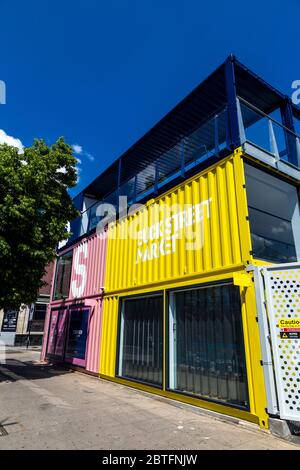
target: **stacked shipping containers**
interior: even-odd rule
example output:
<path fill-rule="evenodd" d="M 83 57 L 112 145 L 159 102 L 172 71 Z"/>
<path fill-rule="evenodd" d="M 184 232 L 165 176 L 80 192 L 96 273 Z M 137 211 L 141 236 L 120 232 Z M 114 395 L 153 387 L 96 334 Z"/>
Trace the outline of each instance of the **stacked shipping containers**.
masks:
<path fill-rule="evenodd" d="M 154 200 L 149 201 L 145 209 L 132 216 L 110 225 L 108 231 L 108 241 L 100 368 L 100 375 L 106 378 L 112 378 L 122 383 L 160 394 L 171 398 L 250 420 L 267 427 L 267 418 L 265 410 L 265 398 L 262 369 L 257 366 L 260 360 L 260 347 L 256 316 L 254 288 L 250 275 L 246 273 L 245 266 L 252 262 L 251 251 L 251 243 L 246 196 L 243 157 L 239 150 L 226 159 L 190 179 Z M 171 292 L 208 287 L 228 284 L 234 286 L 241 293 L 241 312 L 245 359 L 249 395 L 245 400 L 245 406 L 228 406 L 218 403 L 218 393 L 208 389 L 204 400 L 193 391 L 179 394 L 171 390 L 169 382 L 170 356 L 169 313 Z M 163 302 L 163 379 L 160 387 L 154 387 L 135 378 L 130 382 L 120 371 L 120 331 L 122 304 L 131 299 L 147 296 L 162 292 Z M 162 233 L 150 235 L 146 241 L 140 238 L 121 237 L 130 231 L 130 224 L 138 233 L 152 229 L 159 224 Z M 181 227 L 182 232 L 173 237 L 180 228 L 176 223 L 185 210 L 195 211 L 189 224 L 189 215 L 185 214 L 185 227 Z M 173 221 L 166 234 L 166 224 L 173 215 Z M 219 326 L 213 323 L 210 328 L 215 329 Z M 187 250 L 190 243 L 196 244 Z"/>
<path fill-rule="evenodd" d="M 247 270 L 247 266 L 265 264 L 267 259 L 255 256 L 253 241 L 267 243 L 267 239 L 252 233 L 249 218 L 249 207 L 245 163 L 268 173 L 272 185 L 276 186 L 282 174 L 257 158 L 235 143 L 227 154 L 200 168 L 188 178 L 183 177 L 167 190 L 152 194 L 144 199 L 144 205 L 115 221 L 109 222 L 106 231 L 94 232 L 59 253 L 46 325 L 42 357 L 66 362 L 82 368 L 101 377 L 174 399 L 251 421 L 268 428 L 268 415 L 266 411 L 266 398 L 256 306 L 255 288 L 252 276 Z M 299 179 L 284 175 L 294 187 L 299 188 Z M 285 227 L 289 227 L 290 221 L 285 220 Z M 256 195 L 252 188 L 252 200 Z"/>
<path fill-rule="evenodd" d="M 88 372 L 97 373 L 99 369 L 99 354 L 102 320 L 103 292 L 106 258 L 107 240 L 106 231 L 101 236 L 96 234 L 77 243 L 73 247 L 62 252 L 59 259 L 63 259 L 69 256 L 70 261 L 67 272 L 63 272 L 62 280 L 68 278 L 67 290 L 62 297 L 56 299 L 54 294 L 57 289 L 58 277 L 58 261 L 56 261 L 56 275 L 54 279 L 51 296 L 52 300 L 47 315 L 45 331 L 50 333 L 44 336 L 42 352 L 42 358 L 48 357 L 57 360 L 65 360 L 69 343 L 70 348 L 68 362 L 85 367 Z M 72 346 L 77 337 L 83 343 L 79 345 L 85 350 L 78 351 L 80 357 L 76 357 L 76 349 L 71 352 Z M 74 327 L 72 332 L 72 314 L 74 318 Z"/>
<path fill-rule="evenodd" d="M 253 287 L 236 287 L 241 293 L 241 312 L 245 360 L 247 368 L 248 397 L 244 401 L 246 406 L 228 406 L 224 403 L 218 403 L 217 396 L 198 397 L 193 393 L 177 393 L 169 389 L 166 376 L 168 367 L 167 349 L 169 340 L 166 334 L 168 327 L 168 294 L 177 289 L 228 284 L 241 284 L 251 276 L 245 273 L 245 266 L 251 262 L 251 244 L 242 153 L 238 151 L 226 159 L 198 174 L 158 198 L 150 200 L 142 210 L 115 223 L 111 223 L 102 235 L 96 234 L 82 240 L 70 249 L 60 252 L 60 260 L 72 253 L 72 264 L 70 272 L 69 292 L 66 298 L 52 300 L 47 320 L 43 356 L 53 360 L 63 360 L 71 364 L 84 367 L 87 371 L 172 398 L 267 425 L 262 370 L 256 366 L 261 356 L 254 304 L 255 300 Z M 163 300 L 163 334 L 162 371 L 163 381 L 159 387 L 135 379 L 131 381 L 119 374 L 118 368 L 120 314 L 122 302 L 162 292 Z M 68 343 L 73 341 L 71 315 L 78 310 L 89 314 L 86 343 L 85 359 L 76 358 L 76 348 L 68 352 Z M 145 233 L 155 226 L 160 226 L 160 232 L 145 239 Z M 75 321 L 75 329 L 80 330 L 82 324 Z M 196 243 L 195 247 L 187 248 L 187 243 Z M 130 230 L 138 236 L 133 238 L 129 236 Z M 58 282 L 56 278 L 52 295 Z M 106 288 L 103 296 L 102 287 Z"/>

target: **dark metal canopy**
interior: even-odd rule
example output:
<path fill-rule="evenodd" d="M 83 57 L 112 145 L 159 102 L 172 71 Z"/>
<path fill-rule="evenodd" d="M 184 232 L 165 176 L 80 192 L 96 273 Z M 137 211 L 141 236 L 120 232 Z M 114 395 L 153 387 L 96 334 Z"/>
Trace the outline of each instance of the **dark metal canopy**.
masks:
<path fill-rule="evenodd" d="M 278 91 L 251 71 L 232 55 L 207 78 L 130 148 L 114 162 L 91 183 L 85 189 L 81 194 L 91 195 L 97 199 L 101 199 L 134 176 L 147 168 L 156 161 L 163 154 L 174 147 L 184 138 L 188 136 L 217 113 L 224 109 L 228 104 L 230 86 L 234 87 L 237 95 L 266 114 L 270 113 L 288 102 L 294 116 L 300 119 L 300 109 L 292 104 L 289 98 Z M 231 67 L 232 73 L 228 75 L 228 67 Z M 233 83 L 228 83 L 229 79 Z"/>

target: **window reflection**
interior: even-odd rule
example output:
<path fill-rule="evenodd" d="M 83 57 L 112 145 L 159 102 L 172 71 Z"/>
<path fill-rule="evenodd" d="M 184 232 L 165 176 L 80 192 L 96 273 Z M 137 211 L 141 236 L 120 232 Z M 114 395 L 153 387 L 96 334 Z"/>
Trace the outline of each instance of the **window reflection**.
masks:
<path fill-rule="evenodd" d="M 170 297 L 170 345 L 169 349 L 170 365 L 169 385 L 171 389 L 244 407 L 248 407 L 248 398 L 244 349 L 239 288 L 231 285 L 223 285 L 172 293 Z"/>
<path fill-rule="evenodd" d="M 163 342 L 163 296 L 152 296 L 145 298 L 139 298 L 124 300 L 123 305 L 120 347 L 119 375 L 123 377 L 129 378 L 156 385 L 162 385 Z"/>
<path fill-rule="evenodd" d="M 55 286 L 54 291 L 53 300 L 63 299 L 68 297 L 69 293 L 70 283 L 71 278 L 72 262 L 73 252 L 71 251 L 64 255 L 60 256 L 57 261 L 56 273 L 55 280 Z"/>

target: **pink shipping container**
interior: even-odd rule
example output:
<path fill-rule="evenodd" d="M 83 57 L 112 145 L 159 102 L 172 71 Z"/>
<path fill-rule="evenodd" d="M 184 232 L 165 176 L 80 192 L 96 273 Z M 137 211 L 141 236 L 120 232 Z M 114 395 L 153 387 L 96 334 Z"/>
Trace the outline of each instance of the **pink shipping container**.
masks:
<path fill-rule="evenodd" d="M 55 264 L 54 275 L 52 285 L 51 299 L 46 316 L 44 337 L 41 358 L 64 362 L 85 368 L 88 372 L 97 373 L 99 369 L 100 344 L 102 321 L 102 300 L 104 285 L 107 242 L 107 236 L 105 232 L 100 235 L 95 234 L 82 240 L 78 243 L 60 252 Z"/>
<path fill-rule="evenodd" d="M 69 299 L 85 298 L 90 296 L 99 295 L 104 285 L 106 255 L 107 241 L 106 231 L 101 237 L 96 234 L 83 240 L 78 244 L 73 247 L 73 258 L 71 278 L 69 295 Z M 83 265 L 85 269 L 81 269 Z"/>

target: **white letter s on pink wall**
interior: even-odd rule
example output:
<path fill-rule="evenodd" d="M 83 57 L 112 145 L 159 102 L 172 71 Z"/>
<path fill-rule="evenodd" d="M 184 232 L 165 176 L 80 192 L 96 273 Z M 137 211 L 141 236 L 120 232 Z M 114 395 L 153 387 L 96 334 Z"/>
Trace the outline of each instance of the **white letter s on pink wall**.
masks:
<path fill-rule="evenodd" d="M 74 279 L 71 284 L 71 289 L 73 297 L 81 297 L 83 294 L 86 285 L 87 277 L 86 264 L 81 262 L 80 264 L 80 255 L 82 254 L 83 260 L 86 260 L 88 256 L 88 247 L 86 242 L 78 247 L 75 252 L 73 263 L 73 269 L 77 276 L 77 279 Z M 81 278 L 81 283 L 78 277 L 79 275 Z"/>

